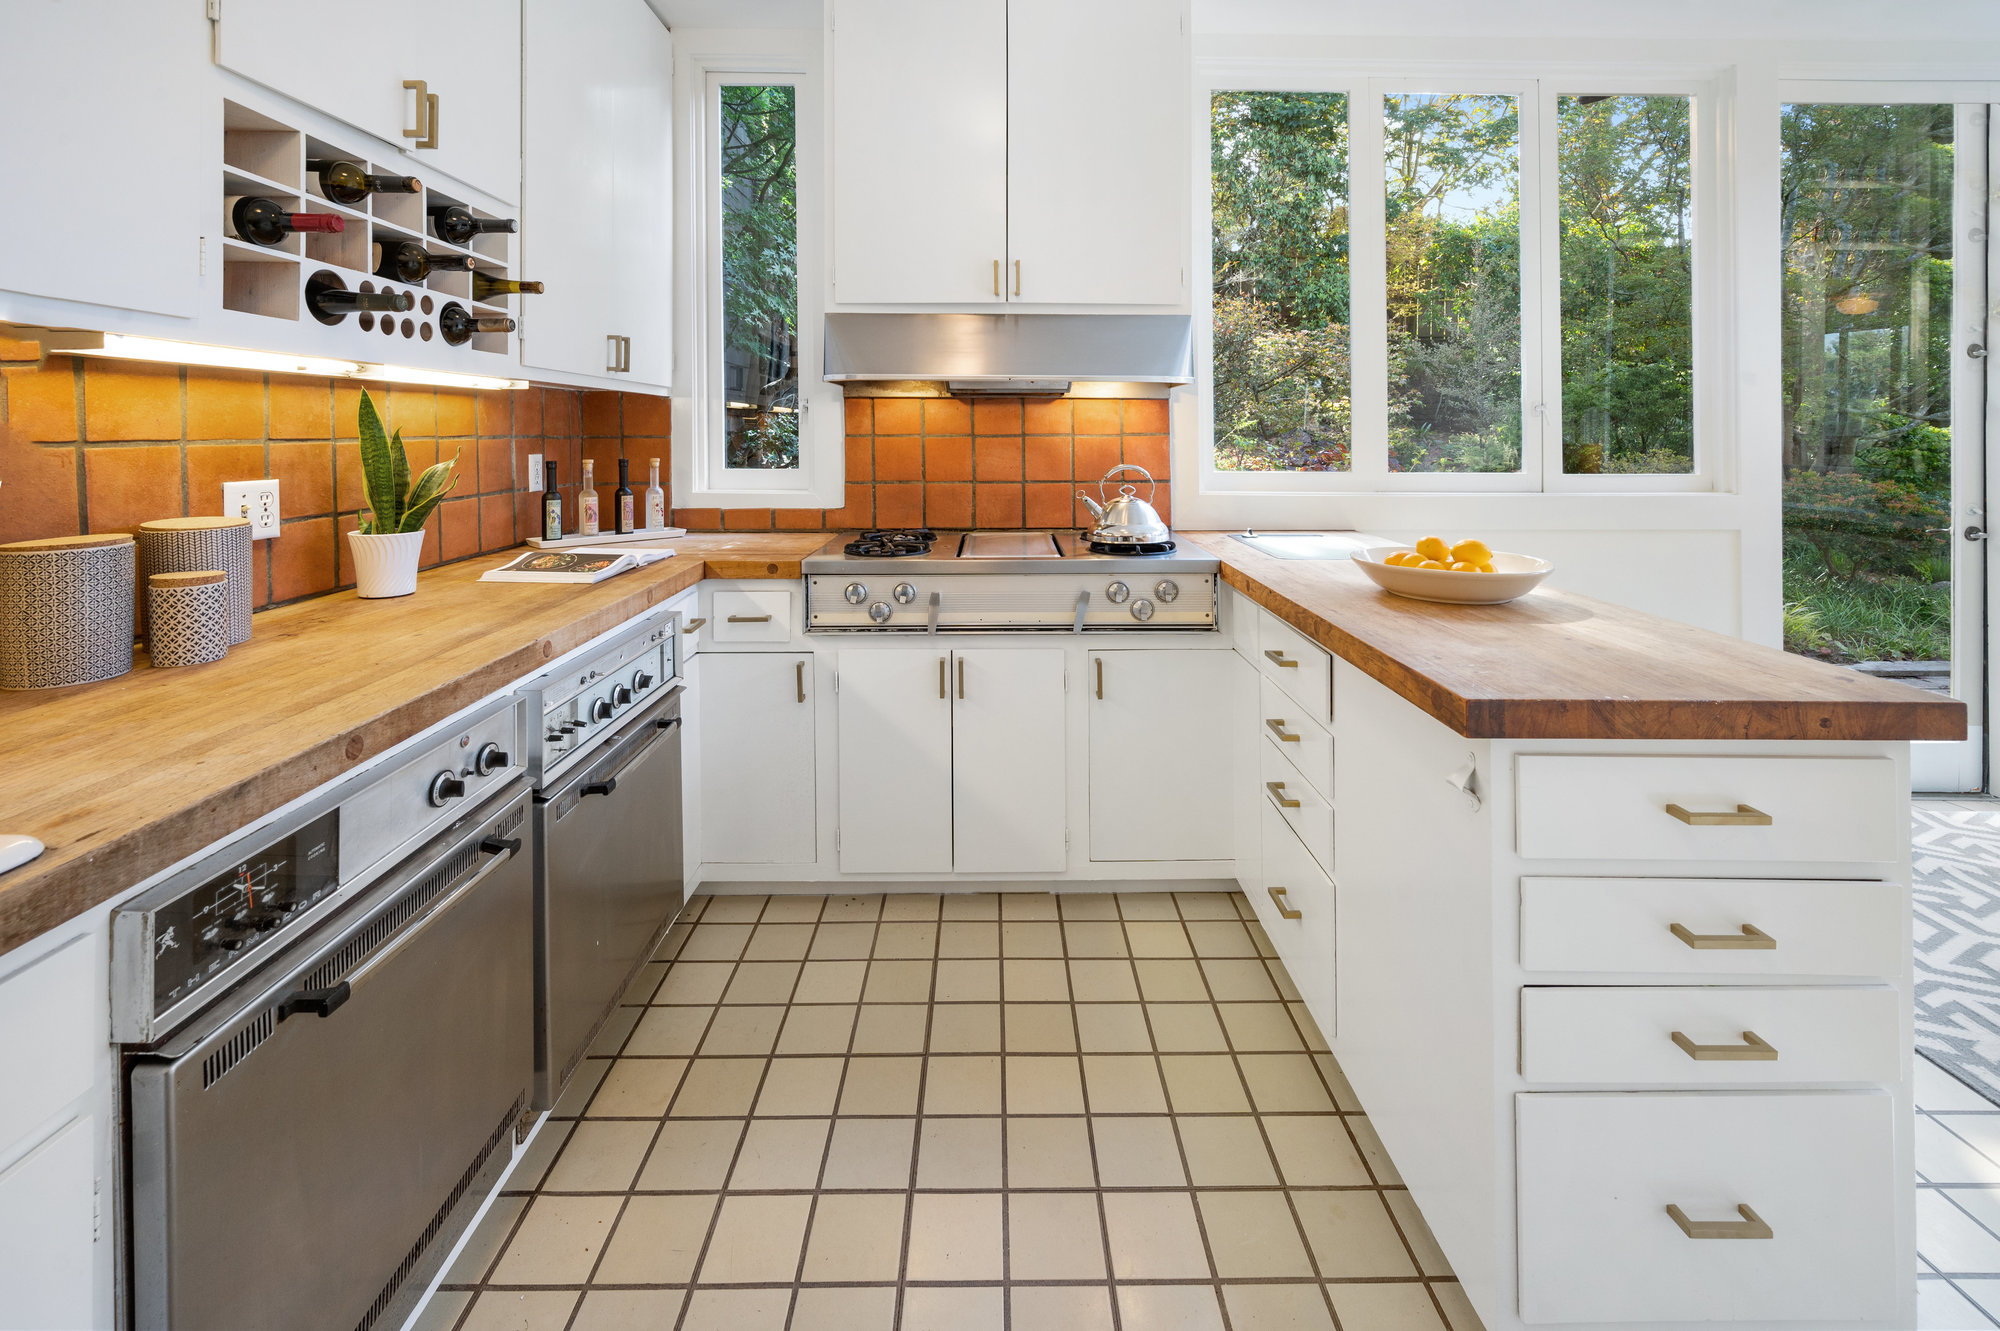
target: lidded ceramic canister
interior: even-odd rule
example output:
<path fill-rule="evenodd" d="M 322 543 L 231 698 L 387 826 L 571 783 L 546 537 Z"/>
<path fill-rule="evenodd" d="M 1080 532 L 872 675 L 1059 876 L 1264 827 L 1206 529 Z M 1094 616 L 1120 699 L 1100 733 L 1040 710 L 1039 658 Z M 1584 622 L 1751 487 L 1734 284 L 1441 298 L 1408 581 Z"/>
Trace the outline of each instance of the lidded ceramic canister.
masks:
<path fill-rule="evenodd" d="M 221 569 L 155 573 L 148 578 L 148 647 L 154 667 L 176 667 L 203 664 L 223 658 L 230 644 L 230 595 L 226 575 Z"/>
<path fill-rule="evenodd" d="M 51 538 L 0 545 L 0 690 L 60 687 L 117 677 L 132 669 L 136 558 L 133 537 L 120 533 Z"/>
<path fill-rule="evenodd" d="M 141 576 L 149 579 L 156 573 L 213 570 L 225 572 L 229 601 L 229 646 L 247 641 L 251 635 L 252 580 L 252 527 L 247 517 L 199 516 L 156 520 L 139 524 L 138 537 Z"/>

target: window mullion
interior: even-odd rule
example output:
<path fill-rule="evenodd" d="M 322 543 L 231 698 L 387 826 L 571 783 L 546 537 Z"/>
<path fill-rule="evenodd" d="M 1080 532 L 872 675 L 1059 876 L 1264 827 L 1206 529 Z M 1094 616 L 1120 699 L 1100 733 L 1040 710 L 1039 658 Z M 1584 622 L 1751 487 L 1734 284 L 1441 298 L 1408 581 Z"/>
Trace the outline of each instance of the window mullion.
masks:
<path fill-rule="evenodd" d="M 1356 477 L 1380 478 L 1388 476 L 1387 299 L 1383 89 L 1376 80 L 1361 81 L 1349 98 L 1350 315 L 1352 441 L 1352 474 Z"/>
<path fill-rule="evenodd" d="M 1532 150 L 1539 174 L 1533 195 L 1537 213 L 1535 231 L 1540 267 L 1535 296 L 1539 312 L 1539 326 L 1530 351 L 1524 338 L 1524 358 L 1533 358 L 1533 367 L 1524 365 L 1524 392 L 1536 396 L 1524 423 L 1531 423 L 1541 443 L 1538 488 L 1547 491 L 1560 489 L 1563 466 L 1562 425 L 1561 215 L 1557 93 L 1553 79 L 1536 84 L 1534 99 L 1539 121 Z"/>

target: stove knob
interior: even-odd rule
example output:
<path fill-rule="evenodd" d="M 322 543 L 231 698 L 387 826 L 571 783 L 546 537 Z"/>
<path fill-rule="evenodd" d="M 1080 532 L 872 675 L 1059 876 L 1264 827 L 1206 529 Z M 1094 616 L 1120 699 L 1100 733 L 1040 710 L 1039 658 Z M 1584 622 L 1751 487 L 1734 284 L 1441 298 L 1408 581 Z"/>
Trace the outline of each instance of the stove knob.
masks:
<path fill-rule="evenodd" d="M 499 748 L 497 744 L 488 742 L 478 750 L 474 760 L 474 773 L 483 776 L 508 766 L 510 762 L 509 754 Z"/>
<path fill-rule="evenodd" d="M 1154 591 L 1155 598 L 1162 603 L 1171 603 L 1176 600 L 1179 594 L 1179 589 L 1176 583 L 1167 579 L 1163 579 L 1156 584 Z"/>
<path fill-rule="evenodd" d="M 625 706 L 630 704 L 633 700 L 634 695 L 632 690 L 625 686 L 621 685 L 614 687 L 611 693 L 611 700 L 615 706 Z"/>
<path fill-rule="evenodd" d="M 1122 604 L 1129 598 L 1130 592 L 1128 585 L 1121 581 L 1113 581 L 1107 586 L 1105 594 L 1107 599 L 1114 604 Z"/>
<path fill-rule="evenodd" d="M 850 604 L 859 606 L 867 599 L 867 589 L 865 585 L 854 581 L 846 586 L 843 594 L 846 601 Z"/>
<path fill-rule="evenodd" d="M 614 710 L 612 702 L 605 698 L 599 698 L 592 703 L 590 711 L 590 717 L 592 721 L 603 721 L 611 718 Z"/>
<path fill-rule="evenodd" d="M 644 670 L 640 670 L 633 676 L 631 687 L 635 692 L 642 692 L 651 687 L 654 682 L 654 677 Z"/>
<path fill-rule="evenodd" d="M 560 744 L 566 742 L 568 737 L 563 730 L 552 728 L 545 733 L 545 741 L 551 744 Z"/>
<path fill-rule="evenodd" d="M 912 584 L 905 582 L 896 585 L 892 592 L 893 597 L 898 604 L 908 605 L 916 599 L 917 592 Z"/>
<path fill-rule="evenodd" d="M 1134 618 L 1142 622 L 1150 620 L 1153 616 L 1155 608 L 1152 602 L 1146 599 L 1140 599 L 1132 602 L 1130 612 Z"/>
<path fill-rule="evenodd" d="M 430 806 L 441 808 L 451 799 L 464 797 L 465 793 L 465 784 L 457 773 L 449 771 L 440 771 L 431 781 L 427 796 Z"/>
<path fill-rule="evenodd" d="M 869 606 L 868 613 L 871 620 L 877 624 L 886 623 L 891 617 L 893 612 L 887 603 L 878 601 Z"/>

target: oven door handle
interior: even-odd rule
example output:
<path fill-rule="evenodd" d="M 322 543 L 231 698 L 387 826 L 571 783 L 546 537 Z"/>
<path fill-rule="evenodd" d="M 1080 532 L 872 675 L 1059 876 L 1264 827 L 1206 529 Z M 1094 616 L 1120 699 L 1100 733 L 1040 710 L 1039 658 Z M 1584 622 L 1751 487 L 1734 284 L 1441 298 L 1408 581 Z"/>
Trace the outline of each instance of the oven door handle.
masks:
<path fill-rule="evenodd" d="M 346 979 L 328 988 L 306 989 L 297 990 L 279 1003 L 276 1009 L 276 1020 L 281 1023 L 292 1016 L 308 1014 L 323 1018 L 328 1017 L 351 997 L 351 985 Z"/>
<path fill-rule="evenodd" d="M 456 888 L 435 903 L 416 925 L 393 939 L 390 944 L 349 975 L 339 987 L 348 988 L 359 985 L 391 958 L 425 933 L 455 905 L 474 890 L 492 873 L 515 857 L 518 851 L 510 846 L 504 853 L 495 855 Z"/>

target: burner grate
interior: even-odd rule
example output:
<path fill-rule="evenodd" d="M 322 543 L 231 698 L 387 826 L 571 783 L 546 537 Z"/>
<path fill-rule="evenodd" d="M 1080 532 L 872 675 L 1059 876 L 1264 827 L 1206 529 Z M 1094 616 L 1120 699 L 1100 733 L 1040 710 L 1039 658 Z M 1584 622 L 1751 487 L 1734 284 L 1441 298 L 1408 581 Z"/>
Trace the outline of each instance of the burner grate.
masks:
<path fill-rule="evenodd" d="M 864 531 L 857 538 L 844 546 L 845 554 L 857 557 L 891 557 L 927 554 L 936 538 L 935 533 L 927 528 L 914 529 L 884 529 Z"/>
<path fill-rule="evenodd" d="M 1105 555 L 1124 555 L 1131 556 L 1173 553 L 1177 547 L 1175 542 L 1170 539 L 1157 542 L 1118 542 L 1093 540 L 1088 543 L 1088 549 L 1093 553 Z"/>

